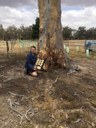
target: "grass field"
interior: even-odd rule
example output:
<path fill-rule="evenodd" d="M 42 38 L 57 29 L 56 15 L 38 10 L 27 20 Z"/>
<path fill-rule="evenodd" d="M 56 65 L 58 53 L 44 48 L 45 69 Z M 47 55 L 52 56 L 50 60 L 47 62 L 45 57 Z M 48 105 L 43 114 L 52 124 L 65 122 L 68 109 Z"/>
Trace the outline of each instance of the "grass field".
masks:
<path fill-rule="evenodd" d="M 35 45 L 36 46 L 38 41 L 21 41 L 23 42 L 17 41 L 13 41 L 15 42 L 9 42 L 9 52 L 12 53 L 18 53 L 26 51 L 28 51 L 30 46 L 33 45 Z M 84 42 L 86 41 L 82 40 L 70 40 L 68 41 L 64 41 L 64 43 L 68 48 L 69 46 L 70 50 L 74 50 L 75 51 L 77 46 L 79 46 L 80 50 L 81 52 L 81 50 L 84 51 Z M 5 53 L 6 55 L 6 42 L 4 41 L 0 41 L 0 53 Z"/>
<path fill-rule="evenodd" d="M 63 41 L 65 46 L 69 48 L 69 53 L 68 53 L 71 58 L 78 57 L 86 57 L 86 53 L 84 48 L 85 40 L 66 40 L 64 41 Z M 22 54 L 26 55 L 26 52 L 28 52 L 30 47 L 30 46 L 34 45 L 37 46 L 38 41 L 21 41 L 23 42 L 17 41 L 13 41 L 15 42 L 9 42 L 9 52 L 10 56 L 16 54 L 14 55 L 18 54 Z M 0 41 L 0 54 L 4 55 L 5 53 L 5 57 L 7 53 L 6 46 L 6 42 L 4 41 Z M 91 59 L 96 59 L 96 53 L 91 53 L 89 57 Z"/>
<path fill-rule="evenodd" d="M 63 40 L 65 46 L 69 48 L 69 53 L 68 53 L 70 58 L 80 57 L 82 58 L 86 58 L 86 57 L 86 53 L 84 48 L 85 40 L 65 40 L 64 42 Z M 24 54 L 22 55 L 26 56 L 26 54 L 29 50 L 30 46 L 34 45 L 37 46 L 38 41 L 23 41 L 23 43 L 19 41 L 15 41 L 13 42 L 9 42 L 9 56 L 12 56 L 18 54 L 16 55 L 20 54 Z M 7 54 L 6 46 L 6 42 L 4 41 L 0 41 L 0 53 L 3 57 L 5 54 L 5 58 Z M 96 59 L 96 53 L 90 53 L 90 56 L 88 57 L 87 58 L 92 59 Z"/>
<path fill-rule="evenodd" d="M 37 45 L 37 41 L 21 41 L 17 40 L 19 41 L 10 41 L 8 42 L 9 46 L 9 52 L 12 53 L 18 53 L 23 52 L 28 50 L 31 45 Z M 6 53 L 6 42 L 4 41 L 0 41 L 0 52 L 5 53 Z"/>

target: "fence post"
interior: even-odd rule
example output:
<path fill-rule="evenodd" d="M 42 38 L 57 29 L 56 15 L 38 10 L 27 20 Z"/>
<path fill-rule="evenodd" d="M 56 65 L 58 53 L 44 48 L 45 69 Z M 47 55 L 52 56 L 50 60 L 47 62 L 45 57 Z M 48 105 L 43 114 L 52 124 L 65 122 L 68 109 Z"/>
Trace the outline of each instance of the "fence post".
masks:
<path fill-rule="evenodd" d="M 7 57 L 9 57 L 9 45 L 8 41 L 6 41 L 6 45 L 7 53 Z"/>

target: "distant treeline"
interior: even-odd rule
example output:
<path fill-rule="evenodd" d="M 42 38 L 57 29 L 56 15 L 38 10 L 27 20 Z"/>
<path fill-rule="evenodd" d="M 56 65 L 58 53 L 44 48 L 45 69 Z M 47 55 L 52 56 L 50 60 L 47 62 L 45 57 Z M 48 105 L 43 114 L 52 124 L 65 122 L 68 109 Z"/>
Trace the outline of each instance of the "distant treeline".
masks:
<path fill-rule="evenodd" d="M 37 17 L 35 21 L 35 24 L 31 25 L 27 27 L 24 27 L 22 24 L 22 26 L 18 28 L 14 25 L 7 27 L 9 28 L 4 29 L 2 24 L 1 26 L 0 24 L 0 40 L 15 40 L 19 39 L 24 40 L 34 40 L 39 38 L 39 18 Z M 92 27 L 94 28 L 85 29 L 87 28 L 82 26 L 80 27 L 76 30 L 77 29 L 73 29 L 67 26 L 65 27 L 63 27 L 63 38 L 64 40 L 79 39 L 86 39 L 91 40 L 91 39 L 93 40 L 94 39 L 95 41 L 96 37 L 96 28 Z"/>
<path fill-rule="evenodd" d="M 36 18 L 35 23 L 35 25 L 34 23 L 31 27 L 31 25 L 27 27 L 24 27 L 23 25 L 18 28 L 14 25 L 10 26 L 9 27 L 4 29 L 2 24 L 1 26 L 0 24 L 0 40 L 15 40 L 19 39 L 24 40 L 29 40 L 34 39 L 32 40 L 40 38 L 39 37 L 39 18 Z"/>
<path fill-rule="evenodd" d="M 67 26 L 63 28 L 63 37 L 65 40 L 69 40 L 73 39 L 77 40 L 75 39 L 82 40 L 84 39 L 89 40 L 95 40 L 96 38 L 96 28 L 92 27 L 94 28 L 85 29 L 87 28 L 82 26 L 80 27 L 76 30 L 77 29 L 73 29 Z"/>

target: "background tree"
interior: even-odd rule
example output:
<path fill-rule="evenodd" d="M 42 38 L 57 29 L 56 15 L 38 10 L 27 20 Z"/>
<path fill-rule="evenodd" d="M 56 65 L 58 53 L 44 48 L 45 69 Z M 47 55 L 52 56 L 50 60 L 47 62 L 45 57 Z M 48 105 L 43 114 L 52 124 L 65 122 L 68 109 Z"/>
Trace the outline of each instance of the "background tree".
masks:
<path fill-rule="evenodd" d="M 86 39 L 93 40 L 91 39 L 96 39 L 96 28 L 89 28 L 86 32 Z"/>
<path fill-rule="evenodd" d="M 63 28 L 63 38 L 64 40 L 68 40 L 72 39 L 72 29 L 69 27 L 67 26 Z"/>
<path fill-rule="evenodd" d="M 86 27 L 79 27 L 76 33 L 75 34 L 75 39 L 86 39 Z"/>
<path fill-rule="evenodd" d="M 4 25 L 0 24 L 0 40 L 3 40 L 4 38 L 4 31 L 3 26 Z"/>
<path fill-rule="evenodd" d="M 39 18 L 37 17 L 35 21 L 35 24 L 33 24 L 32 29 L 32 39 L 39 39 Z"/>
<path fill-rule="evenodd" d="M 17 40 L 17 28 L 13 25 L 14 26 L 9 26 L 8 28 L 4 30 L 4 40 Z"/>
<path fill-rule="evenodd" d="M 40 21 L 38 17 L 37 17 L 35 21 L 35 24 L 31 25 L 26 27 L 23 25 L 18 28 L 14 25 L 7 27 L 8 28 L 3 28 L 3 26 L 1 23 L 0 28 L 0 40 L 15 40 L 19 39 L 20 41 L 20 39 L 25 40 L 30 40 L 34 39 L 34 40 L 39 38 L 39 25 Z M 66 27 L 63 27 L 63 38 L 64 40 L 79 39 L 94 40 L 96 40 L 96 28 L 92 27 L 93 28 L 86 29 L 86 27 L 79 27 L 77 30 L 69 27 L 68 26 L 64 26 Z M 53 29 L 54 24 L 52 27 Z"/>

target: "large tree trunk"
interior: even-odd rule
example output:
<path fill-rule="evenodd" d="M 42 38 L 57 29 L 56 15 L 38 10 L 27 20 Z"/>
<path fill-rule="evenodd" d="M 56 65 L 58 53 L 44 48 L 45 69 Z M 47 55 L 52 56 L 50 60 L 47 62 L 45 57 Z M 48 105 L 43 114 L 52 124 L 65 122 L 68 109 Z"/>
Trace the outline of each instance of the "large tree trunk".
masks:
<path fill-rule="evenodd" d="M 43 56 L 45 54 L 47 54 L 48 60 L 51 65 L 55 65 L 64 66 L 66 62 L 69 62 L 67 64 L 68 68 L 70 65 L 69 61 L 67 61 L 67 58 L 67 57 L 64 51 L 63 42 L 62 30 L 61 19 L 61 0 L 38 0 L 39 11 L 40 23 L 40 34 L 39 43 L 40 53 L 44 52 Z"/>

